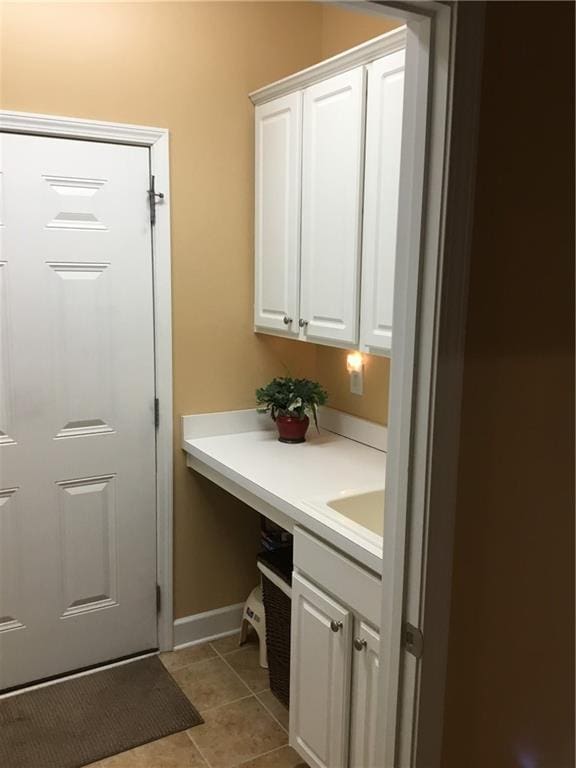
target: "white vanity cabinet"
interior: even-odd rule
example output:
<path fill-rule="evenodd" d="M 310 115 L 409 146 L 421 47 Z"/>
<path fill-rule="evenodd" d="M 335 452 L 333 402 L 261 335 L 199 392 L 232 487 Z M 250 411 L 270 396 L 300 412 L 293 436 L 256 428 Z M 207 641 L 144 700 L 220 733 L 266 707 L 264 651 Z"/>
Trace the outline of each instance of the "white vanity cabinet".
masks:
<path fill-rule="evenodd" d="M 380 596 L 380 578 L 305 531 L 296 528 L 294 534 L 294 568 L 292 595 L 291 691 L 290 712 L 290 742 L 311 768 L 377 768 L 376 761 L 378 671 Z"/>
<path fill-rule="evenodd" d="M 292 644 L 291 679 L 290 732 L 294 739 L 293 745 L 311 768 L 344 768 L 347 764 L 351 655 L 350 651 L 353 625 L 353 617 L 347 609 L 303 577 L 294 573 L 292 587 Z"/>
<path fill-rule="evenodd" d="M 368 68 L 364 213 L 363 219 L 362 296 L 360 346 L 365 352 L 390 353 L 392 338 L 392 322 L 400 169 L 405 51 L 397 51 L 371 63 Z"/>
<path fill-rule="evenodd" d="M 376 764 L 377 735 L 379 725 L 377 715 L 379 680 L 379 650 L 380 638 L 378 632 L 361 620 L 357 618 L 354 629 L 354 649 L 352 675 L 350 749 L 349 768 L 382 768 Z"/>
<path fill-rule="evenodd" d="M 256 106 L 255 182 L 255 330 L 346 348 L 360 348 L 368 352 L 390 354 L 402 122 L 405 33 L 404 27 L 250 94 Z"/>

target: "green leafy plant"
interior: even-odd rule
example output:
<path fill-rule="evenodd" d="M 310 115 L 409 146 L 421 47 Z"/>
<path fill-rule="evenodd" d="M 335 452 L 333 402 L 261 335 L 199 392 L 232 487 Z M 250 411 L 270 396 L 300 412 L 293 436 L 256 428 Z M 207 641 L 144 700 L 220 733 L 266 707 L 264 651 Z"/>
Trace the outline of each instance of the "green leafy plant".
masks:
<path fill-rule="evenodd" d="M 256 390 L 257 410 L 261 413 L 269 413 L 274 421 L 280 416 L 288 416 L 303 419 L 308 415 L 312 416 L 318 429 L 317 408 L 327 402 L 327 392 L 319 383 L 308 379 L 296 379 L 288 377 L 276 377 L 266 386 Z"/>

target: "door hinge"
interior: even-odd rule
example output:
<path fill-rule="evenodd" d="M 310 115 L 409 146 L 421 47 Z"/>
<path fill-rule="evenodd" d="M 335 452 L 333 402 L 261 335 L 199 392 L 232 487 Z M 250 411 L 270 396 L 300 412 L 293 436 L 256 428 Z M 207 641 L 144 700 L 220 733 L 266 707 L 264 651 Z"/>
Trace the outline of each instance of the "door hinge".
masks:
<path fill-rule="evenodd" d="M 159 427 L 160 419 L 160 409 L 159 398 L 155 398 L 154 403 L 154 424 L 156 429 L 160 428 Z"/>
<path fill-rule="evenodd" d="M 405 622 L 403 626 L 403 646 L 405 650 L 418 659 L 422 658 L 423 650 L 423 634 L 420 629 L 407 622 Z"/>
<path fill-rule="evenodd" d="M 148 194 L 150 214 L 150 221 L 152 226 L 154 226 L 156 222 L 156 206 L 158 201 L 162 201 L 164 198 L 164 193 L 156 192 L 155 187 L 155 176 L 151 174 L 150 181 L 150 189 L 148 190 Z"/>
<path fill-rule="evenodd" d="M 156 584 L 156 607 L 157 613 L 160 613 L 161 609 L 161 588 L 159 584 Z"/>

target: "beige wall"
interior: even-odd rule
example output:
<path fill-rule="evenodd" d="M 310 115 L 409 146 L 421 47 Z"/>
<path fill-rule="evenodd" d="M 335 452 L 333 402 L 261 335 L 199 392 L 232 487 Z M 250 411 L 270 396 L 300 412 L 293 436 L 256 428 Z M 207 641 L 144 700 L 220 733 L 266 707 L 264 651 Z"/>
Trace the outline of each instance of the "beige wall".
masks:
<path fill-rule="evenodd" d="M 0 98 L 1 108 L 167 127 L 171 133 L 175 451 L 175 606 L 178 617 L 243 600 L 255 580 L 254 557 L 258 542 L 258 515 L 186 469 L 180 446 L 180 414 L 251 407 L 256 386 L 287 371 L 294 375 L 318 377 L 332 394 L 331 405 L 386 423 L 388 362 L 379 359 L 368 363 L 364 398 L 348 395 L 344 353 L 252 333 L 253 109 L 247 97 L 250 91 L 322 59 L 326 52 L 333 53 L 381 33 L 381 20 L 305 2 L 225 2 L 163 3 L 3 4 L 0 50 Z"/>
<path fill-rule="evenodd" d="M 574 5 L 567 3 L 488 3 L 470 298 L 468 314 L 462 431 L 444 745 L 443 768 L 571 768 L 574 764 L 574 576 L 573 565 L 574 547 L 574 144 Z M 543 34 L 542 17 L 552 20 L 553 36 Z"/>
<path fill-rule="evenodd" d="M 340 8 L 333 5 L 323 5 L 321 36 L 321 60 L 330 57 L 379 35 L 383 34 L 398 26 L 401 23 L 397 20 Z"/>

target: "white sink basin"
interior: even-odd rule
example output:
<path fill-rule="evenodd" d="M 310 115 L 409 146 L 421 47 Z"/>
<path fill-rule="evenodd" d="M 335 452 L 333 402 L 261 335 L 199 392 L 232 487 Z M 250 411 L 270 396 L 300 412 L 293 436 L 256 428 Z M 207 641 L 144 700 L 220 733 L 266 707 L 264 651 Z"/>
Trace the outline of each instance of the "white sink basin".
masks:
<path fill-rule="evenodd" d="M 326 502 L 327 506 L 352 521 L 375 533 L 383 537 L 384 510 L 384 489 L 354 494 L 348 494 Z"/>

